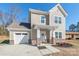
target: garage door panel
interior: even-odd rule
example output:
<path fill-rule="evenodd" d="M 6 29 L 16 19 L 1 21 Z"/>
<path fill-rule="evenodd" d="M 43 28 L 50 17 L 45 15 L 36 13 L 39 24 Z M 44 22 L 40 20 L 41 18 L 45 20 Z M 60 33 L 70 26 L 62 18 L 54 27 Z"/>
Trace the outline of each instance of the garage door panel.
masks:
<path fill-rule="evenodd" d="M 14 40 L 15 44 L 24 44 L 28 43 L 29 39 L 29 33 L 25 33 L 21 32 L 23 33 L 15 33 L 14 36 Z"/>
<path fill-rule="evenodd" d="M 20 40 L 21 45 L 23 43 L 28 43 L 29 37 L 28 35 L 22 35 L 21 42 Z"/>

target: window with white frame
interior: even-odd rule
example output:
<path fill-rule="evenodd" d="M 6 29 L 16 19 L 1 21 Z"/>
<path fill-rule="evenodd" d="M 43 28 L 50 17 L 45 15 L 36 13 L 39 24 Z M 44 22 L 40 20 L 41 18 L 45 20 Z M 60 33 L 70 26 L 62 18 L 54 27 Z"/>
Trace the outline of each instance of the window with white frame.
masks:
<path fill-rule="evenodd" d="M 42 24 L 46 24 L 46 17 L 45 16 L 41 16 L 41 20 L 40 18 Z"/>
<path fill-rule="evenodd" d="M 55 32 L 55 38 L 59 39 L 62 38 L 62 32 Z"/>
<path fill-rule="evenodd" d="M 61 24 L 61 17 L 59 17 L 59 24 Z"/>
<path fill-rule="evenodd" d="M 55 38 L 58 38 L 58 32 L 55 32 Z"/>
<path fill-rule="evenodd" d="M 61 17 L 57 16 L 55 16 L 55 17 L 55 23 L 61 24 L 61 20 L 62 22 Z"/>
<path fill-rule="evenodd" d="M 58 17 L 55 16 L 55 23 L 58 23 Z"/>
<path fill-rule="evenodd" d="M 62 38 L 62 32 L 59 32 L 59 38 Z"/>

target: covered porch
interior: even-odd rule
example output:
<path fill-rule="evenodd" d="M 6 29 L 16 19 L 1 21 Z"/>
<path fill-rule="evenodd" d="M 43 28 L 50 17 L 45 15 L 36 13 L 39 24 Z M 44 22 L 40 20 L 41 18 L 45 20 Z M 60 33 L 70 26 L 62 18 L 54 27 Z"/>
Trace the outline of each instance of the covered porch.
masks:
<path fill-rule="evenodd" d="M 47 43 L 52 44 L 56 44 L 54 39 L 53 38 L 53 32 L 56 28 L 56 26 L 43 25 L 35 25 L 32 30 L 32 45 L 39 45 L 44 43 L 45 45 Z"/>

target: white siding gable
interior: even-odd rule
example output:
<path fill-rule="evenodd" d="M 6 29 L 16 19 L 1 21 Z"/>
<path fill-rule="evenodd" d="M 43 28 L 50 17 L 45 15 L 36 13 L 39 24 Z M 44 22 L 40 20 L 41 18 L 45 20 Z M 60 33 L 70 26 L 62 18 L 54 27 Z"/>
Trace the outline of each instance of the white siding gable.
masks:
<path fill-rule="evenodd" d="M 53 38 L 54 36 L 55 38 L 55 32 L 62 32 L 62 36 L 63 34 L 62 39 L 65 39 L 65 18 L 61 12 L 56 5 L 54 8 L 49 11 L 49 15 L 50 23 L 51 26 L 57 26 L 57 27 L 54 31 L 53 36 L 54 34 Z M 61 24 L 57 23 L 55 23 L 55 16 L 60 17 L 61 17 Z"/>

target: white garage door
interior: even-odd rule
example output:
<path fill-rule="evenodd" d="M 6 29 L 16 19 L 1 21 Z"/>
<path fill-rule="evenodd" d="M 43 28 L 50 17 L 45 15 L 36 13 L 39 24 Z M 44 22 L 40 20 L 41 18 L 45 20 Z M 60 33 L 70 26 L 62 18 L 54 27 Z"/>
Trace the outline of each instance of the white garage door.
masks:
<path fill-rule="evenodd" d="M 24 33 L 22 32 L 18 33 L 20 32 L 15 32 L 14 35 L 14 44 L 25 44 L 29 42 L 29 33 L 25 33 L 24 31 Z"/>

